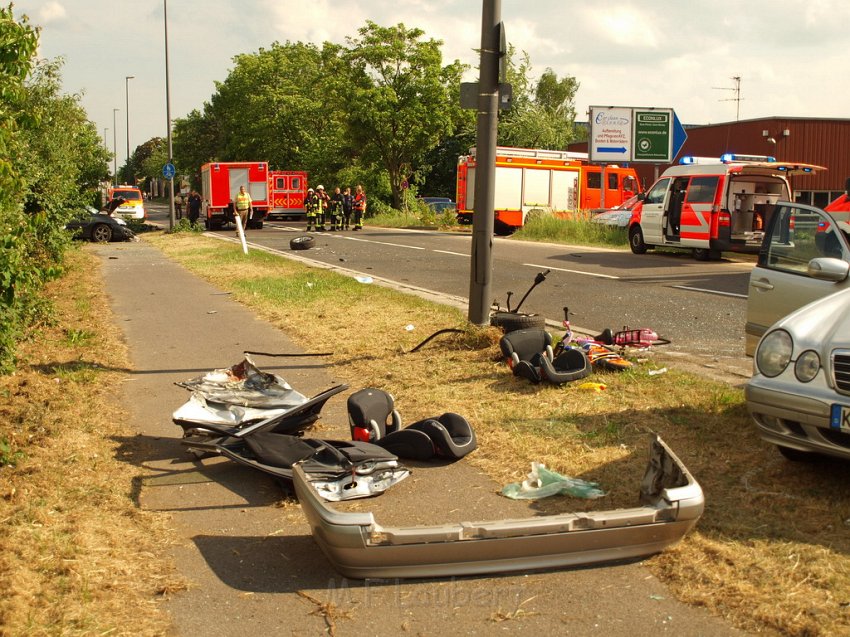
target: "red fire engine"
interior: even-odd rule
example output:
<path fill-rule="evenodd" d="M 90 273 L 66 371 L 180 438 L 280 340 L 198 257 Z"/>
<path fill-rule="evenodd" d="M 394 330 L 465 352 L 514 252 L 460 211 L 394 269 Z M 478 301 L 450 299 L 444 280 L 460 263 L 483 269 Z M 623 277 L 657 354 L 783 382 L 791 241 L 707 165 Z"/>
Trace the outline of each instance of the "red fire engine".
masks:
<path fill-rule="evenodd" d="M 269 209 L 269 170 L 267 162 L 217 162 L 204 164 L 201 168 L 201 180 L 203 207 L 206 229 L 220 229 L 224 224 L 234 222 L 233 201 L 239 191 L 241 186 L 245 186 L 246 192 L 251 196 L 253 213 L 247 224 L 249 228 L 262 228 Z"/>
<path fill-rule="evenodd" d="M 565 216 L 578 210 L 590 210 L 602 207 L 609 208 L 620 204 L 640 191 L 637 173 L 631 168 L 589 164 L 586 154 L 550 150 L 498 147 L 496 151 L 495 206 L 495 220 L 494 229 L 497 234 L 509 234 L 523 225 L 529 212 L 539 210 Z M 457 195 L 458 217 L 462 223 L 471 223 L 474 207 L 475 169 L 476 165 L 475 148 L 471 148 L 470 154 L 459 158 L 457 178 Z"/>
<path fill-rule="evenodd" d="M 306 197 L 308 185 L 308 176 L 306 171 L 273 171 L 269 172 L 269 199 L 270 205 L 268 218 L 295 219 L 303 219 L 306 215 L 304 201 Z"/>

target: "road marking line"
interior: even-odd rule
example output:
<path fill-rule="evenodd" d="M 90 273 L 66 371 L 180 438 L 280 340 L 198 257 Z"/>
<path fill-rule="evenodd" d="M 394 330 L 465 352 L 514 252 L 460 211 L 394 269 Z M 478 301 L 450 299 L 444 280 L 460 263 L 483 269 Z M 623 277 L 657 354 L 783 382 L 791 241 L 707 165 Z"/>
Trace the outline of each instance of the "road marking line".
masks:
<path fill-rule="evenodd" d="M 363 239 L 351 237 L 344 237 L 337 235 L 338 238 L 343 238 L 347 240 L 371 243 L 404 248 L 419 250 L 425 250 L 426 248 L 418 246 L 413 246 L 401 244 L 396 244 L 394 243 Z"/>
<path fill-rule="evenodd" d="M 547 265 L 540 265 L 528 263 L 524 263 L 523 265 L 536 268 L 540 268 L 583 275 L 601 278 L 612 279 L 617 280 L 622 278 L 618 276 L 575 270 L 555 267 Z"/>
<path fill-rule="evenodd" d="M 464 257 L 468 257 L 469 255 L 468 254 L 449 251 L 443 250 L 433 250 L 433 252 L 445 254 L 454 255 Z"/>
<path fill-rule="evenodd" d="M 669 287 L 690 291 L 704 292 L 706 293 L 745 299 L 749 297 L 745 294 L 733 293 L 701 288 L 686 286 L 671 286 Z"/>

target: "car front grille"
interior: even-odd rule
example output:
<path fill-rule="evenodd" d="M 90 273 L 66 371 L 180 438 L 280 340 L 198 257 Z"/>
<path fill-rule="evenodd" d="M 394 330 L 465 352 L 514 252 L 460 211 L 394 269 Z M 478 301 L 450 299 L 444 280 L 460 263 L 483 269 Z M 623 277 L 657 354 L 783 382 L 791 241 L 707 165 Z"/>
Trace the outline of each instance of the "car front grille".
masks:
<path fill-rule="evenodd" d="M 850 394 L 850 350 L 843 349 L 841 350 L 834 350 L 832 354 L 832 368 L 833 378 L 836 389 L 840 392 Z"/>

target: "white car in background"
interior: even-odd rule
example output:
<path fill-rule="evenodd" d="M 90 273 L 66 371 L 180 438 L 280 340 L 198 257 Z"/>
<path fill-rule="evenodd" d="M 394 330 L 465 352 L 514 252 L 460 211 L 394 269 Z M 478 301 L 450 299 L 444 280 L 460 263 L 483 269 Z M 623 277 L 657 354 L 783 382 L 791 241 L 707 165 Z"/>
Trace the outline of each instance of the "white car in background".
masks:
<path fill-rule="evenodd" d="M 609 225 L 624 228 L 628 228 L 632 215 L 632 210 L 639 200 L 636 194 L 619 205 L 607 210 L 597 213 L 591 218 L 591 222 L 604 225 Z"/>

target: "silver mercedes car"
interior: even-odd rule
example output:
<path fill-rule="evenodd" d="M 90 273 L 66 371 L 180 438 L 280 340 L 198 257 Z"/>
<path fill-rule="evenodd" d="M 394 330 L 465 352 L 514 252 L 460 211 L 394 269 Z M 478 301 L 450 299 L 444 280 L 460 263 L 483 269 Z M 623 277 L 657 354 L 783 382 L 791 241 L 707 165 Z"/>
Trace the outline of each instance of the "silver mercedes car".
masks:
<path fill-rule="evenodd" d="M 850 460 L 850 288 L 846 288 L 796 310 L 769 328 L 759 342 L 754 359 L 754 374 L 746 387 L 747 406 L 764 440 L 775 445 L 782 454 L 791 460 L 805 460 L 823 454 Z"/>

